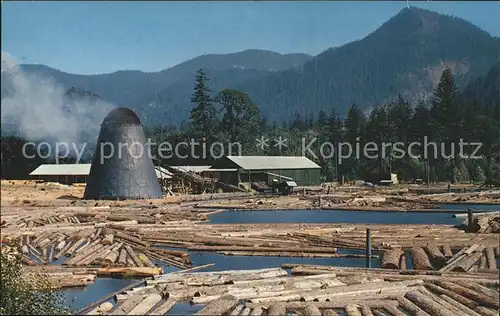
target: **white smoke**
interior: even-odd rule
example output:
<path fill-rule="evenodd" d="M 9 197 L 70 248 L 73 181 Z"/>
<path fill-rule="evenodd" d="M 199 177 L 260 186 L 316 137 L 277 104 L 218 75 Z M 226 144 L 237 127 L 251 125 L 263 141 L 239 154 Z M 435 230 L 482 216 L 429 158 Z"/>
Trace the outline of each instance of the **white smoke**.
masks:
<path fill-rule="evenodd" d="M 65 94 L 67 90 L 50 78 L 43 77 L 37 74 L 24 72 L 14 58 L 5 52 L 1 52 L 2 91 L 1 108 L 1 124 L 13 127 L 18 135 L 32 142 L 43 141 L 76 144 L 85 144 L 96 140 L 102 120 L 115 106 L 98 99 L 87 97 L 74 97 L 70 102 Z M 94 144 L 88 144 L 87 147 L 93 147 Z"/>

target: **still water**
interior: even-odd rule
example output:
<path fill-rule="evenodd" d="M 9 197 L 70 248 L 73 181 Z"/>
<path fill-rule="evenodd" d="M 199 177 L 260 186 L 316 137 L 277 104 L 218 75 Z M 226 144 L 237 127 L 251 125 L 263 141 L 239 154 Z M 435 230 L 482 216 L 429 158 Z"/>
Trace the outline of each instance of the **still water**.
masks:
<path fill-rule="evenodd" d="M 379 212 L 357 211 L 317 210 L 310 210 L 306 211 L 300 210 L 285 210 L 281 211 L 230 211 L 209 215 L 211 223 L 217 224 L 240 223 L 342 223 L 365 224 L 441 224 L 452 225 L 456 223 L 451 213 L 435 212 L 437 213 L 411 212 Z"/>
<path fill-rule="evenodd" d="M 455 224 L 455 220 L 450 213 L 387 212 L 341 211 L 312 210 L 307 211 L 231 211 L 210 215 L 211 223 L 339 223 L 363 223 L 386 224 Z M 215 263 L 215 266 L 198 271 L 216 271 L 240 269 L 254 269 L 278 267 L 285 263 L 294 263 L 357 267 L 365 267 L 365 258 L 306 258 L 243 256 L 225 256 L 210 252 L 194 252 L 189 254 L 194 266 Z M 65 291 L 66 301 L 73 309 L 78 310 L 138 280 L 98 278 L 95 283 L 84 288 L 73 288 Z M 440 204 L 441 209 L 462 211 L 469 207 L 480 211 L 497 211 L 500 205 L 480 205 Z M 192 306 L 187 303 L 179 303 L 170 311 L 170 315 L 191 315 L 201 309 L 203 306 Z M 349 253 L 362 254 L 364 251 L 339 249 L 340 253 Z M 177 268 L 169 267 L 163 267 L 165 273 L 177 271 Z M 372 259 L 372 267 L 379 267 L 379 259 Z"/>

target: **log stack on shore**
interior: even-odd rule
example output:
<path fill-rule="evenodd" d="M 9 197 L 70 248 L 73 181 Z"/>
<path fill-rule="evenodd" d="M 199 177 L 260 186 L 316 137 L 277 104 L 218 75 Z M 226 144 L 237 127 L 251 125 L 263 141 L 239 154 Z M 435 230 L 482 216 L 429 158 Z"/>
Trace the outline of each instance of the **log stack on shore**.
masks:
<path fill-rule="evenodd" d="M 111 303 L 103 313 L 110 315 L 128 314 L 161 315 L 166 314 L 179 302 L 189 301 L 193 304 L 203 305 L 194 315 L 284 315 L 288 313 L 299 315 L 429 315 L 497 315 L 499 306 L 498 273 L 478 273 L 446 272 L 439 275 L 432 275 L 424 271 L 408 274 L 398 270 L 349 268 L 322 266 L 286 265 L 287 269 L 293 266 L 291 277 L 284 269 L 278 268 L 208 272 L 179 272 L 156 276 L 141 286 L 129 289 L 115 296 L 116 303 Z"/>

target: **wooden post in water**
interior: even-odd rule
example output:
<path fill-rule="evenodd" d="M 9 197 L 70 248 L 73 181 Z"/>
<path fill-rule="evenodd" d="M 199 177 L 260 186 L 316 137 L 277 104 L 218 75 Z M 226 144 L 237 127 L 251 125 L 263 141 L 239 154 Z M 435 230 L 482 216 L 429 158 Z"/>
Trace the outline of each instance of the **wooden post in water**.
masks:
<path fill-rule="evenodd" d="M 371 268 L 371 237 L 370 230 L 368 227 L 366 230 L 366 268 Z"/>
<path fill-rule="evenodd" d="M 467 228 L 468 232 L 472 232 L 473 230 L 473 223 L 474 221 L 473 210 L 470 208 L 467 209 L 468 219 L 468 223 Z"/>

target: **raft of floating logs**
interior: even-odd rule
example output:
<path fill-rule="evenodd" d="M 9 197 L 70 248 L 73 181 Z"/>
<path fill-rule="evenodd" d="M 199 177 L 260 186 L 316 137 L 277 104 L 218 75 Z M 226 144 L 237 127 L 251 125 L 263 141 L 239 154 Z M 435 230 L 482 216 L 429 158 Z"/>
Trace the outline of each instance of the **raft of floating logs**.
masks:
<path fill-rule="evenodd" d="M 500 254 L 500 247 L 486 246 L 475 244 L 465 247 L 453 255 L 452 251 L 448 245 L 443 245 L 429 244 L 424 247 L 413 247 L 409 250 L 409 254 L 414 270 L 438 270 L 442 272 L 453 271 L 467 272 L 478 271 L 489 271 L 494 272 L 498 271 L 496 259 Z M 383 249 L 380 262 L 381 268 L 396 269 L 407 269 L 406 260 L 407 255 L 403 249 L 398 247 L 398 248 Z"/>
<path fill-rule="evenodd" d="M 191 263 L 187 254 L 180 251 L 172 251 L 150 248 L 149 243 L 142 240 L 140 236 L 131 231 L 118 230 L 116 225 L 110 224 L 103 228 L 93 228 L 80 230 L 72 233 L 66 233 L 49 231 L 41 234 L 36 237 L 28 234 L 18 237 L 17 241 L 23 255 L 23 260 L 27 265 L 46 264 L 58 260 L 64 256 L 66 260 L 61 265 L 74 266 L 88 266 L 97 265 L 105 267 L 155 267 L 151 259 L 167 265 L 172 265 L 184 269 L 190 267 Z"/>
<path fill-rule="evenodd" d="M 186 252 L 175 250 L 156 249 L 151 247 L 149 243 L 142 240 L 140 235 L 130 230 L 131 226 L 122 226 L 114 224 L 108 224 L 98 228 L 93 227 L 81 229 L 76 231 L 58 231 L 50 230 L 36 234 L 32 231 L 8 238 L 11 245 L 15 245 L 21 255 L 22 262 L 28 267 L 50 267 L 47 269 L 39 269 L 38 272 L 45 274 L 54 287 L 81 286 L 93 282 L 96 276 L 121 277 L 144 277 L 161 274 L 163 271 L 159 264 L 175 266 L 182 269 L 186 269 L 192 266 L 189 256 Z M 74 274 L 74 268 L 83 268 L 84 273 Z M 62 265 L 54 265 L 59 262 Z M 27 272 L 28 278 L 31 272 Z M 98 269 L 91 269 L 98 266 Z"/>
<path fill-rule="evenodd" d="M 446 272 L 430 274 L 424 271 L 414 271 L 413 275 L 397 270 L 331 267 L 327 266 L 285 265 L 292 269 L 292 277 L 282 268 L 209 272 L 177 272 L 156 276 L 146 281 L 144 285 L 129 289 L 116 295 L 115 300 L 105 302 L 91 309 L 87 314 L 98 314 L 119 315 L 124 314 L 165 315 L 178 303 L 187 301 L 204 306 L 194 315 L 284 315 L 288 312 L 294 315 L 339 315 L 343 313 L 350 315 L 451 315 L 498 315 L 499 301 L 499 289 L 498 273 L 476 273 Z"/>

